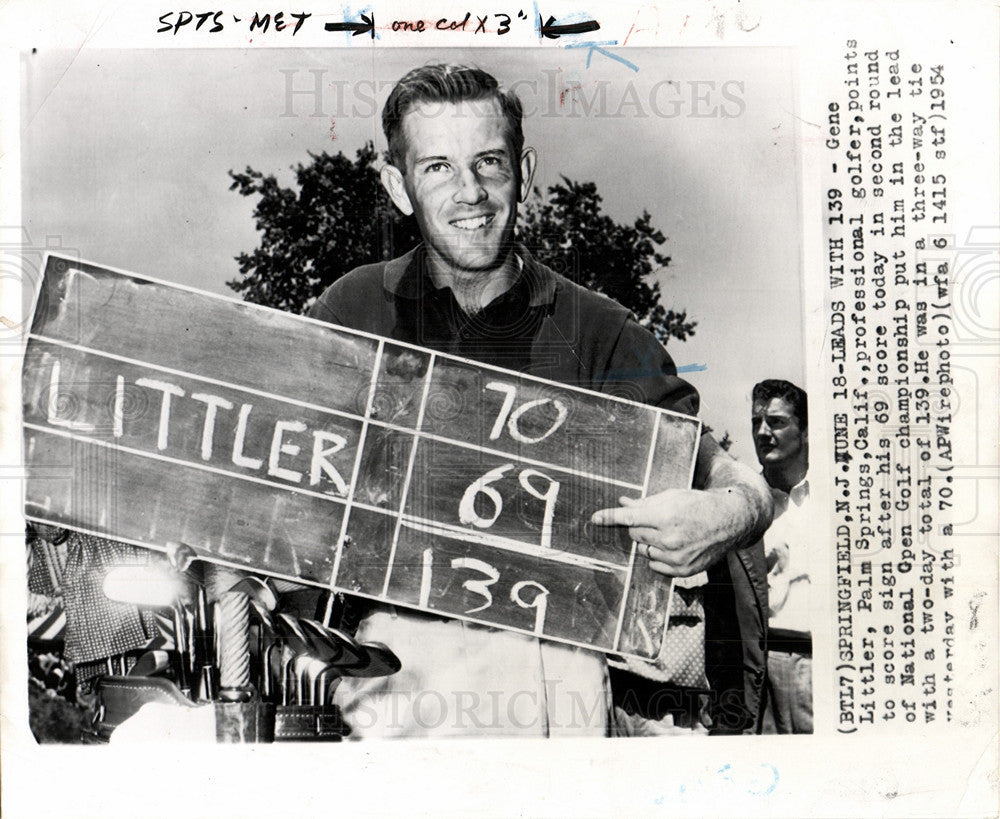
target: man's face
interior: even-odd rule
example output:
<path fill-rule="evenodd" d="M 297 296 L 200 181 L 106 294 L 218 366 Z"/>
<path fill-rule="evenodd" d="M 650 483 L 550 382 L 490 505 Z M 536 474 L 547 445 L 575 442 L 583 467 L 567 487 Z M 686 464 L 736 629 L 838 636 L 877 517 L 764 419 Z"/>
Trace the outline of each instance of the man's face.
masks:
<path fill-rule="evenodd" d="M 535 153 L 528 148 L 522 157 L 513 157 L 500 105 L 496 100 L 459 103 L 418 103 L 404 115 L 402 126 L 405 139 L 405 168 L 386 168 L 382 180 L 398 208 L 414 214 L 431 257 L 455 272 L 481 272 L 498 267 L 507 256 L 515 225 L 518 201 L 529 191 Z M 518 163 L 523 177 L 518 180 Z"/>
<path fill-rule="evenodd" d="M 804 466 L 807 455 L 807 432 L 800 428 L 791 404 L 783 398 L 772 398 L 765 401 L 754 401 L 752 412 L 752 431 L 757 457 L 762 466 L 770 466 L 783 465 L 801 457 Z"/>

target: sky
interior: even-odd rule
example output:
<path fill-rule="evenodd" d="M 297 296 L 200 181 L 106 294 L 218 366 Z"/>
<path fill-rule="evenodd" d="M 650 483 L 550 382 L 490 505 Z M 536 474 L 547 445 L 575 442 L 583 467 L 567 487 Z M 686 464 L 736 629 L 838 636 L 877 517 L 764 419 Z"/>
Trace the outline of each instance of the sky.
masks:
<path fill-rule="evenodd" d="M 40 247 L 62 248 L 87 260 L 232 296 L 225 282 L 238 276 L 235 256 L 258 245 L 250 200 L 230 191 L 228 171 L 253 167 L 291 185 L 294 165 L 309 162 L 309 152 L 353 152 L 368 140 L 385 149 L 377 115 L 393 81 L 415 65 L 432 61 L 475 62 L 518 92 L 525 106 L 525 138 L 540 154 L 535 183 L 544 189 L 563 177 L 596 183 L 609 216 L 630 223 L 646 209 L 666 237 L 671 264 L 657 274 L 666 308 L 684 309 L 699 323 L 692 339 L 668 346 L 675 361 L 702 395 L 703 420 L 734 438 L 733 454 L 754 463 L 749 430 L 749 392 L 756 381 L 774 376 L 804 383 L 801 299 L 800 218 L 792 55 L 781 49 L 632 49 L 609 52 L 567 49 L 389 49 L 361 53 L 347 49 L 241 49 L 65 51 L 24 54 L 22 129 L 22 217 L 31 242 Z"/>

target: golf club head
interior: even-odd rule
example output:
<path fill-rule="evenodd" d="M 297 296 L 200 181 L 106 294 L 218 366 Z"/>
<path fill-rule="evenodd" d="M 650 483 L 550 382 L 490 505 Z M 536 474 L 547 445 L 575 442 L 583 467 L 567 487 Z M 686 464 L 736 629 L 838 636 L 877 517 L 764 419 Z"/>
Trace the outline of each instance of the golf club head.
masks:
<path fill-rule="evenodd" d="M 327 631 L 336 639 L 342 650 L 342 654 L 337 664 L 341 669 L 351 669 L 366 666 L 369 660 L 366 649 L 347 633 L 339 629 L 327 627 Z"/>
<path fill-rule="evenodd" d="M 166 545 L 166 552 L 171 565 L 179 572 L 184 573 L 188 572 L 194 561 L 198 558 L 197 554 L 193 548 L 186 544 L 178 542 L 168 542 Z"/>
<path fill-rule="evenodd" d="M 291 648 L 297 653 L 311 654 L 315 652 L 315 646 L 309 635 L 303 629 L 298 618 L 286 613 L 279 613 L 275 619 L 279 634 L 286 640 Z"/>
<path fill-rule="evenodd" d="M 278 627 L 271 610 L 266 608 L 253 598 L 250 601 L 252 609 L 260 623 L 270 634 L 275 635 L 278 633 Z"/>
<path fill-rule="evenodd" d="M 277 595 L 267 581 L 254 576 L 246 576 L 231 587 L 228 591 L 246 594 L 250 599 L 252 604 L 257 608 L 265 610 L 269 613 L 274 612 L 278 604 Z"/>
<path fill-rule="evenodd" d="M 398 672 L 402 666 L 398 656 L 382 643 L 378 642 L 367 642 L 360 645 L 360 648 L 366 652 L 368 660 L 365 664 L 355 667 L 349 667 L 341 669 L 342 676 L 370 678 L 374 677 L 389 676 Z"/>
<path fill-rule="evenodd" d="M 318 621 L 307 619 L 302 619 L 299 624 L 311 639 L 321 659 L 329 663 L 339 661 L 343 654 L 343 649 L 340 643 Z"/>
<path fill-rule="evenodd" d="M 303 626 L 318 636 L 322 635 L 324 640 L 337 648 L 339 652 L 335 657 L 334 661 L 338 668 L 347 668 L 360 667 L 368 662 L 367 654 L 363 648 L 349 635 L 338 629 L 323 625 L 316 620 L 303 620 Z"/>

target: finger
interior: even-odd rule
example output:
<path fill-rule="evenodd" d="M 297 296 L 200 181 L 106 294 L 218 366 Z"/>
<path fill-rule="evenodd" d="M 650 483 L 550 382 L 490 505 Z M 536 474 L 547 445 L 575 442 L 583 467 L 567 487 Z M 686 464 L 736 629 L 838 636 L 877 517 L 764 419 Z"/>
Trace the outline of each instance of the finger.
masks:
<path fill-rule="evenodd" d="M 683 576 L 676 567 L 664 562 L 656 560 L 657 561 L 650 561 L 648 565 L 651 570 L 662 575 L 673 578 Z"/>
<path fill-rule="evenodd" d="M 670 553 L 665 550 L 656 546 L 647 544 L 646 547 L 646 555 L 650 562 L 660 562 L 670 565 L 671 561 Z"/>
<path fill-rule="evenodd" d="M 590 519 L 592 523 L 599 525 L 632 525 L 634 522 L 634 518 L 624 515 L 625 510 L 633 507 L 638 504 L 641 499 L 637 499 L 626 496 L 621 496 L 617 499 L 621 505 L 620 507 L 600 510 L 594 513 Z"/>
<path fill-rule="evenodd" d="M 589 521 L 596 525 L 603 525 L 608 526 L 612 525 L 627 526 L 632 526 L 635 522 L 635 514 L 631 509 L 623 507 L 617 507 L 595 511 Z"/>
<path fill-rule="evenodd" d="M 641 542 L 637 542 L 636 547 L 636 551 L 639 556 L 647 559 L 651 563 L 659 563 L 662 565 L 671 567 L 675 574 L 678 567 L 673 561 L 672 556 L 669 551 L 647 543 Z"/>

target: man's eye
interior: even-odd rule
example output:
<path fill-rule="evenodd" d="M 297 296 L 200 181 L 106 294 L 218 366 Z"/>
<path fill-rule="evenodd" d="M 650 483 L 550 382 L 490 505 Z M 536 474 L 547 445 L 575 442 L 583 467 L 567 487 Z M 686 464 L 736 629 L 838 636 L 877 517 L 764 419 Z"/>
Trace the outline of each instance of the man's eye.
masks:
<path fill-rule="evenodd" d="M 448 165 L 443 162 L 435 162 L 425 166 L 424 173 L 440 173 L 448 170 Z"/>
<path fill-rule="evenodd" d="M 488 176 L 495 175 L 504 171 L 507 166 L 503 158 L 499 156 L 487 156 L 480 159 L 477 164 L 479 172 Z"/>

